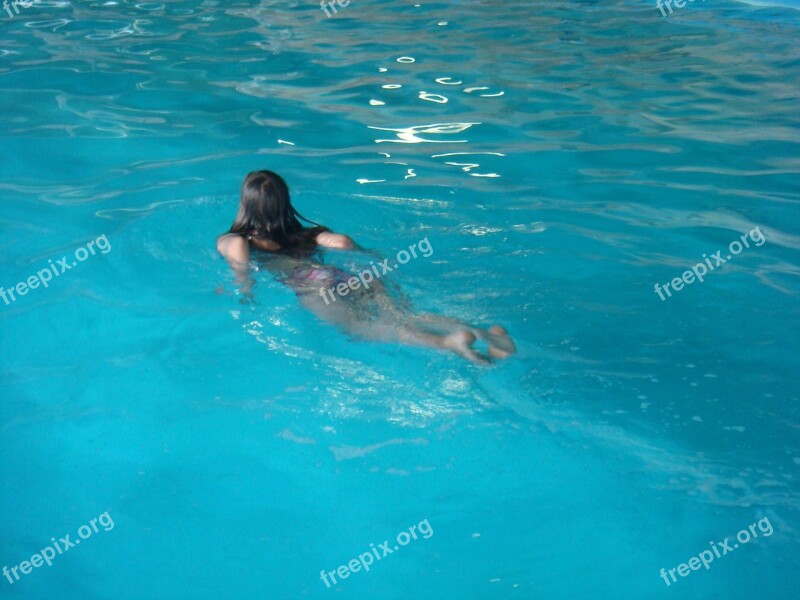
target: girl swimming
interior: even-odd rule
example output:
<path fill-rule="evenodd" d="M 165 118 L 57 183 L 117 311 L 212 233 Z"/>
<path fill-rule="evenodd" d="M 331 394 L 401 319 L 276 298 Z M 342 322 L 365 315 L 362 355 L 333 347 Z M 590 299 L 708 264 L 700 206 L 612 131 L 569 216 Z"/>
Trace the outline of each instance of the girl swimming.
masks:
<path fill-rule="evenodd" d="M 238 212 L 230 230 L 217 238 L 217 249 L 228 261 L 244 294 L 249 297 L 253 283 L 250 273 L 251 257 L 262 262 L 273 275 L 294 290 L 302 304 L 320 318 L 361 339 L 376 341 L 391 342 L 449 350 L 466 359 L 478 363 L 488 363 L 490 358 L 504 358 L 516 352 L 516 347 L 504 328 L 497 324 L 484 330 L 454 319 L 426 313 L 415 313 L 408 301 L 395 299 L 381 282 L 376 281 L 368 288 L 338 298 L 336 302 L 328 303 L 320 293 L 320 288 L 329 289 L 353 277 L 353 273 L 325 264 L 319 248 L 346 250 L 357 248 L 352 239 L 302 217 L 291 204 L 288 187 L 282 178 L 274 172 L 262 170 L 249 173 L 243 182 Z M 488 344 L 488 358 L 472 347 L 479 337 Z M 314 226 L 305 227 L 301 220 Z"/>

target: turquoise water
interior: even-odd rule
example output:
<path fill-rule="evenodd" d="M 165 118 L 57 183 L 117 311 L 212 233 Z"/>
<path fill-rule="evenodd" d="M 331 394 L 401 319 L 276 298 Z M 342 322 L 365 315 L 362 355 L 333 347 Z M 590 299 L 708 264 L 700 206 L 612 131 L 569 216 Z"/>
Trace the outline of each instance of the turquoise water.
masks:
<path fill-rule="evenodd" d="M 0 596 L 8 598 L 142 599 L 203 598 L 788 598 L 800 583 L 800 411 L 798 404 L 800 133 L 800 11 L 713 0 L 688 4 L 663 18 L 653 2 L 352 2 L 329 19 L 315 2 L 41 2 L 10 18 L 0 11 L 2 281 L 7 291 L 65 256 L 77 265 L 0 307 L 3 401 L 0 405 L 0 566 L 13 567 L 106 512 L 114 522 L 20 579 L 0 575 Z M 504 323 L 518 343 L 519 355 L 488 369 L 434 351 L 354 341 L 301 308 L 292 291 L 258 271 L 255 304 L 240 304 L 231 273 L 212 242 L 233 220 L 242 177 L 261 167 L 284 175 L 299 211 L 387 257 L 426 237 L 434 254 L 412 260 L 390 275 L 419 308 L 481 324 Z M 667 585 L 660 575 L 765 518 L 773 530 Z M 721 266 L 662 301 L 655 290 L 755 229 L 764 234 Z M 431 532 L 327 588 L 321 577 L 412 528 Z M 361 257 L 330 252 L 328 261 L 356 269 Z M 96 253 L 72 259 L 91 240 Z"/>

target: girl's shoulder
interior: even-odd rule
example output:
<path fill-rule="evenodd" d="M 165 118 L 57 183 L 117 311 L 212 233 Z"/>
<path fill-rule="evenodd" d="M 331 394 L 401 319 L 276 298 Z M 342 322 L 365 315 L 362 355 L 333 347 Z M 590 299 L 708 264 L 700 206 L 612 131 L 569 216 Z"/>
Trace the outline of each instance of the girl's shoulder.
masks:
<path fill-rule="evenodd" d="M 342 234 L 335 233 L 327 229 L 316 234 L 315 239 L 316 243 L 320 246 L 337 249 L 351 249 L 355 248 L 355 244 L 351 238 Z"/>
<path fill-rule="evenodd" d="M 238 262 L 247 262 L 249 259 L 249 244 L 247 239 L 242 235 L 234 233 L 226 233 L 217 238 L 216 246 L 219 253 L 228 259 Z"/>
<path fill-rule="evenodd" d="M 218 244 L 224 241 L 228 241 L 235 238 L 244 238 L 243 234 L 227 232 L 222 234 L 217 237 L 217 242 Z"/>
<path fill-rule="evenodd" d="M 247 245 L 247 237 L 240 234 L 228 232 L 217 237 L 216 244 L 218 250 L 223 254 L 225 254 L 224 250 L 232 246 Z"/>

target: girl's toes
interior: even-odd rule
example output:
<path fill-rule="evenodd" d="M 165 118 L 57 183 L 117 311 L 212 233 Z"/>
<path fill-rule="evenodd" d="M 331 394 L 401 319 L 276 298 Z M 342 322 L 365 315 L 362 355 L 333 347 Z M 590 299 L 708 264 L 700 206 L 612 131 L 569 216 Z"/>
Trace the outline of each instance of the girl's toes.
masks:
<path fill-rule="evenodd" d="M 492 334 L 500 336 L 508 336 L 508 332 L 502 325 L 497 324 L 489 327 L 488 330 Z"/>
<path fill-rule="evenodd" d="M 488 328 L 491 337 L 487 340 L 490 346 L 489 354 L 496 358 L 505 358 L 512 354 L 516 353 L 517 350 L 506 329 L 500 325 L 494 325 Z"/>

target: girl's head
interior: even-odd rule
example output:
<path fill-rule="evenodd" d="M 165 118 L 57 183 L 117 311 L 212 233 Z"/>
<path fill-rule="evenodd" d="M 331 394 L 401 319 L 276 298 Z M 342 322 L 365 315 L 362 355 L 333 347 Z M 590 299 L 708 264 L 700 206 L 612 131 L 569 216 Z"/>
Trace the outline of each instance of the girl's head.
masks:
<path fill-rule="evenodd" d="M 250 172 L 245 178 L 242 187 L 238 213 L 230 232 L 251 236 L 253 241 L 269 241 L 283 248 L 296 244 L 298 235 L 303 233 L 304 228 L 299 219 L 306 220 L 291 205 L 288 186 L 278 174 L 267 170 Z M 275 249 L 273 246 L 265 249 Z"/>

